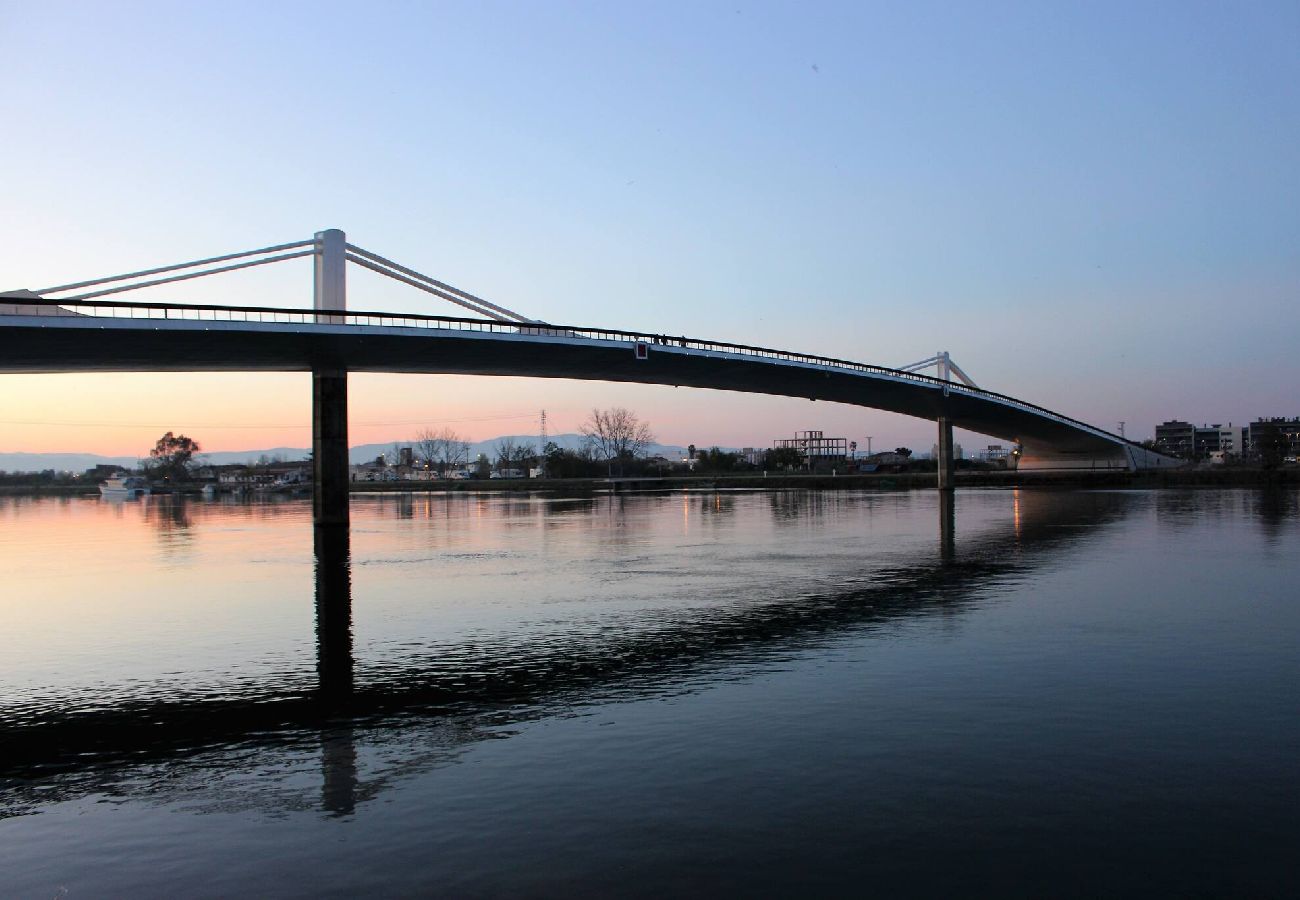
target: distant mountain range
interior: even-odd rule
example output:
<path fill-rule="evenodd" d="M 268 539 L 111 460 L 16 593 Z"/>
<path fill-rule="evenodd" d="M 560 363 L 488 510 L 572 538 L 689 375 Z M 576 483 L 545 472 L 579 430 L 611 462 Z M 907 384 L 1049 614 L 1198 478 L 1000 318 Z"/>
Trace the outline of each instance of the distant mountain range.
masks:
<path fill-rule="evenodd" d="M 138 463 L 138 457 L 124 456 L 108 456 L 86 453 L 0 453 L 0 470 L 11 472 L 35 472 L 48 470 L 80 472 L 98 465 L 117 465 L 133 469 Z M 304 459 L 309 455 L 309 448 L 277 447 L 236 451 L 219 451 L 199 454 L 200 459 L 213 465 L 244 464 L 254 463 L 263 458 L 290 461 Z M 381 443 L 371 443 L 352 446 L 349 450 L 349 460 L 354 464 L 373 460 L 381 454 L 392 454 L 394 447 L 412 446 L 410 439 Z M 538 444 L 538 435 L 509 435 L 470 443 L 470 460 L 482 453 L 494 458 L 497 442 L 511 439 L 517 444 Z M 566 449 L 578 449 L 585 439 L 579 434 L 569 433 L 549 436 L 549 440 Z M 683 455 L 686 448 L 670 445 L 652 444 L 647 451 L 650 455 Z"/>

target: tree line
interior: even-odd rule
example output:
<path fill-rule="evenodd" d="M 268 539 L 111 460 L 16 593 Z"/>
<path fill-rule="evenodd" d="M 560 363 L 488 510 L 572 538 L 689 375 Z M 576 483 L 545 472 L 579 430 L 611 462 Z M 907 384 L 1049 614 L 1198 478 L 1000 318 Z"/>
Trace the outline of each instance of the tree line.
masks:
<path fill-rule="evenodd" d="M 562 448 L 553 441 L 540 448 L 534 443 L 509 437 L 498 440 L 494 446 L 492 457 L 482 453 L 472 467 L 481 477 L 494 468 L 498 471 L 517 470 L 526 476 L 531 468 L 542 468 L 548 477 L 591 477 L 633 467 L 654 440 L 650 425 L 622 406 L 606 409 L 593 409 L 580 428 L 584 441 L 579 449 Z M 471 468 L 471 442 L 448 426 L 422 429 L 412 442 L 412 453 L 421 465 L 442 475 Z"/>

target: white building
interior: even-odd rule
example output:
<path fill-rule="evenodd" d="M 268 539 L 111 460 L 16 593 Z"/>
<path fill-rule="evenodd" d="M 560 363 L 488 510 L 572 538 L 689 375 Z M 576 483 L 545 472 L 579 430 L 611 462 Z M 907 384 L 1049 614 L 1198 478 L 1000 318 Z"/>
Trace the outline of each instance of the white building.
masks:
<path fill-rule="evenodd" d="M 1218 432 L 1218 449 L 1231 457 L 1241 457 L 1245 454 L 1247 429 L 1245 426 L 1234 426 L 1230 423 L 1226 426 L 1218 425 L 1214 426 Z"/>

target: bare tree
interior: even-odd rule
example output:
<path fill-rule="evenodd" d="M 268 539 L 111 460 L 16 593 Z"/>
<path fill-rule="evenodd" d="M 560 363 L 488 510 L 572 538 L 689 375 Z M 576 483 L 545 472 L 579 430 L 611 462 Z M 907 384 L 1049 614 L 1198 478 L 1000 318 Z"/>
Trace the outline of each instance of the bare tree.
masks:
<path fill-rule="evenodd" d="M 417 433 L 415 444 L 420 456 L 441 472 L 467 465 L 469 445 L 462 437 L 449 427 L 445 426 L 437 429 L 426 428 Z"/>
<path fill-rule="evenodd" d="M 536 457 L 538 453 L 535 445 L 530 442 L 525 442 L 516 445 L 513 456 L 510 461 L 510 467 L 524 470 L 524 474 L 527 475 L 527 469 Z"/>
<path fill-rule="evenodd" d="M 430 428 L 425 428 L 418 432 L 413 443 L 418 456 L 431 466 L 435 465 L 438 459 L 441 439 L 438 432 Z"/>
<path fill-rule="evenodd" d="M 443 460 L 444 467 L 451 469 L 467 467 L 469 463 L 470 443 L 460 438 L 448 441 L 444 451 Z"/>
<path fill-rule="evenodd" d="M 467 467 L 469 460 L 469 443 L 452 432 L 450 437 L 444 442 L 441 448 L 438 462 L 440 467 L 443 471 Z"/>
<path fill-rule="evenodd" d="M 606 410 L 593 409 L 589 418 L 580 428 L 588 447 L 600 458 L 610 463 L 619 460 L 631 459 L 641 454 L 654 439 L 648 423 L 641 422 L 633 412 L 621 407 L 614 407 Z"/>
<path fill-rule="evenodd" d="M 513 467 L 513 463 L 517 454 L 517 445 L 512 437 L 503 437 L 497 441 L 495 445 L 496 461 L 496 467 L 498 471 Z"/>
<path fill-rule="evenodd" d="M 503 437 L 497 441 L 494 447 L 495 455 L 495 465 L 498 471 L 509 469 L 516 469 L 523 470 L 525 475 L 528 467 L 537 455 L 536 447 L 530 442 L 518 442 L 512 437 Z"/>

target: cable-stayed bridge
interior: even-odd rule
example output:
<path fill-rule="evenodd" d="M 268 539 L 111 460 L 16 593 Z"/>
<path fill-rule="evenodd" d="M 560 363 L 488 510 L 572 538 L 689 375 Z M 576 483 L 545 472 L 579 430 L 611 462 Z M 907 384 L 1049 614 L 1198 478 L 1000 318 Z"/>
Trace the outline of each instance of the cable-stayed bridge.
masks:
<path fill-rule="evenodd" d="M 672 335 L 548 323 L 525 316 L 347 242 L 343 231 L 328 229 L 306 240 L 86 281 L 0 294 L 0 372 L 195 371 L 312 371 L 316 518 L 319 523 L 347 522 L 347 375 L 348 371 L 523 376 L 659 384 L 788 396 L 850 404 L 934 420 L 939 429 L 939 487 L 952 488 L 953 426 L 1017 443 L 1021 448 L 1020 468 L 1043 470 L 1128 470 L 1178 466 L 1180 461 L 1152 452 L 1118 435 L 1014 397 L 979 388 L 944 352 L 901 369 L 795 352 Z M 315 259 L 313 308 L 129 302 L 111 297 L 134 290 L 307 257 Z M 348 309 L 345 272 L 350 262 L 459 306 L 473 318 Z M 933 365 L 937 375 L 920 374 Z"/>

